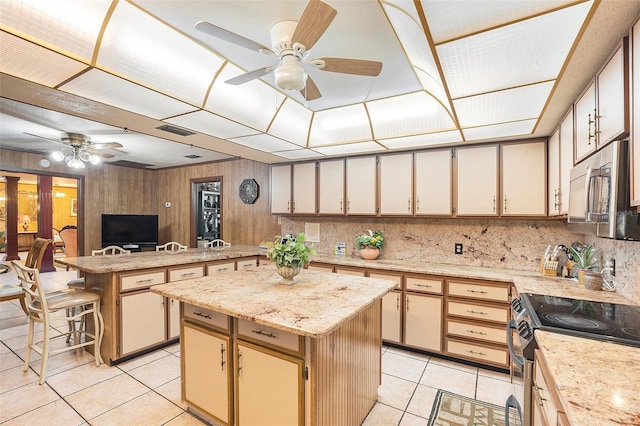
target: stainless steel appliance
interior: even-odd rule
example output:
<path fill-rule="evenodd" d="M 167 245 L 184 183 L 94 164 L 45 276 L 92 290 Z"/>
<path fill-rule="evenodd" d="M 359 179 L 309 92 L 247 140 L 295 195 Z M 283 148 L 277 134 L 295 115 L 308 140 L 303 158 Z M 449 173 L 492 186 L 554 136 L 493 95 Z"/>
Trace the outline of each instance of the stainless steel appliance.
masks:
<path fill-rule="evenodd" d="M 633 346 L 640 347 L 640 306 L 581 300 L 553 296 L 523 293 L 512 301 L 513 318 L 507 327 L 507 334 L 510 352 L 515 363 L 521 366 L 524 388 L 522 423 L 527 426 L 531 424 L 534 350 L 536 349 L 535 334 L 537 329 Z M 513 340 L 516 333 L 518 337 L 517 341 Z"/>
<path fill-rule="evenodd" d="M 570 188 L 568 212 L 568 229 L 579 233 L 595 235 L 601 237 L 616 239 L 640 240 L 640 217 L 636 208 L 630 206 L 630 177 L 629 173 L 630 167 L 629 145 L 627 140 L 612 142 L 571 169 L 570 174 Z"/>

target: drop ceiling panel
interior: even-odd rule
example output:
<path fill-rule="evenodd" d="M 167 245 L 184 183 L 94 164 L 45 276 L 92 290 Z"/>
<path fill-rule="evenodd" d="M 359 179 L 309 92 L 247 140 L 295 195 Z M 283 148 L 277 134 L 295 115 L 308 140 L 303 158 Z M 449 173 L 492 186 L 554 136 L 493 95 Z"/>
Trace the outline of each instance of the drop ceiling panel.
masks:
<path fill-rule="evenodd" d="M 308 147 L 312 148 L 319 146 L 350 142 L 351 141 L 364 141 L 372 139 L 371 129 L 366 111 L 362 104 L 358 104 L 314 113 L 313 117 Z"/>
<path fill-rule="evenodd" d="M 299 146 L 290 143 L 283 140 L 267 134 L 259 134 L 255 135 L 230 139 L 230 141 L 255 149 L 265 152 L 272 152 L 292 150 L 296 150 L 300 148 Z"/>
<path fill-rule="evenodd" d="M 405 137 L 378 140 L 379 143 L 390 149 L 402 149 L 426 147 L 443 144 L 461 142 L 462 138 L 461 134 L 457 129 L 452 131 L 431 133 Z"/>
<path fill-rule="evenodd" d="M 490 91 L 553 79 L 557 77 L 586 16 L 590 7 L 589 2 L 551 13 L 438 46 L 437 51 L 441 62 L 444 75 L 452 97 L 457 98 Z"/>
<path fill-rule="evenodd" d="M 383 151 L 386 149 L 379 144 L 373 141 L 365 141 L 357 143 L 328 146 L 314 148 L 314 150 L 325 155 L 352 155 L 370 152 Z"/>
<path fill-rule="evenodd" d="M 225 139 L 256 134 L 259 133 L 255 130 L 207 111 L 200 110 L 194 112 L 163 120 L 169 123 L 213 136 Z"/>
<path fill-rule="evenodd" d="M 97 61 L 101 65 L 132 80 L 151 88 L 196 105 L 202 105 L 209 87 L 224 60 L 187 37 L 129 3 L 120 1 L 117 6 L 105 30 Z"/>
<path fill-rule="evenodd" d="M 276 115 L 273 122 L 269 128 L 268 133 L 301 146 L 306 146 L 312 114 L 312 112 L 298 103 L 288 98 L 282 106 Z"/>
<path fill-rule="evenodd" d="M 537 120 L 532 119 L 513 122 L 480 127 L 463 129 L 463 133 L 467 141 L 472 141 L 493 139 L 503 137 L 510 137 L 515 136 L 530 135 L 532 132 Z"/>
<path fill-rule="evenodd" d="M 57 50 L 76 56 L 90 62 L 93 55 L 95 46 L 101 27 L 112 0 L 70 1 L 33 1 L 3 0 L 0 4 L 0 24 L 2 28 L 20 35 L 24 34 L 31 38 L 55 46 Z"/>
<path fill-rule="evenodd" d="M 78 73 L 88 66 L 84 64 L 4 32 L 0 32 L 0 72 L 4 73 L 50 87 L 54 86 Z"/>
<path fill-rule="evenodd" d="M 307 149 L 299 149 L 295 150 L 278 152 L 271 153 L 290 160 L 297 160 L 313 158 L 319 158 L 323 157 L 323 155 L 313 150 Z"/>
<path fill-rule="evenodd" d="M 61 86 L 60 90 L 130 111 L 157 119 L 186 113 L 197 109 L 192 106 L 107 73 L 96 69 L 92 69 Z"/>
<path fill-rule="evenodd" d="M 534 118 L 539 116 L 553 86 L 553 82 L 548 82 L 528 86 L 454 100 L 454 105 L 461 127 L 472 127 Z"/>

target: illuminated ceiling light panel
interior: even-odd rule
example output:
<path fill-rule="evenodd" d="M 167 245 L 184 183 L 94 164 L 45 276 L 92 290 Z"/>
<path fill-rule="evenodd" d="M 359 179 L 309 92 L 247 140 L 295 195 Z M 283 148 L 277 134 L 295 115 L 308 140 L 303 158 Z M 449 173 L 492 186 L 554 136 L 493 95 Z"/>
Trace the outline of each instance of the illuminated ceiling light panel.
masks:
<path fill-rule="evenodd" d="M 317 146 L 330 145 L 350 142 L 371 140 L 372 138 L 370 123 L 363 104 L 357 104 L 314 113 L 308 147 L 312 148 Z"/>
<path fill-rule="evenodd" d="M 451 96 L 455 98 L 553 79 L 557 77 L 578 34 L 590 7 L 590 3 L 584 3 L 533 18 L 438 46 L 437 51 Z"/>
<path fill-rule="evenodd" d="M 39 0 L 1 0 L 0 5 L 0 26 L 7 31 L 22 35 L 28 34 L 28 38 L 42 44 L 53 45 L 59 52 L 70 54 L 89 62 L 93 55 L 99 32 L 112 1 L 108 0 L 74 1 L 59 0 L 55 1 Z"/>
<path fill-rule="evenodd" d="M 424 134 L 399 138 L 383 139 L 384 140 L 378 139 L 378 142 L 390 149 L 403 149 L 428 147 L 443 144 L 461 142 L 462 138 L 460 131 L 456 130 L 451 131 L 441 132 Z"/>
<path fill-rule="evenodd" d="M 272 154 L 285 158 L 292 160 L 323 157 L 323 155 L 313 150 L 307 149 L 299 149 L 295 150 L 278 152 L 273 152 Z"/>
<path fill-rule="evenodd" d="M 551 9 L 556 9 L 568 4 L 575 3 L 575 0 L 557 0 L 549 1 L 529 0 L 507 1 L 481 2 L 473 0 L 438 1 L 421 0 L 421 4 L 426 16 L 430 31 L 435 43 L 462 37 L 469 34 L 479 32 L 488 28 L 493 28 L 506 23 L 515 21 L 544 12 Z"/>
<path fill-rule="evenodd" d="M 224 83 L 229 79 L 243 73 L 242 69 L 234 65 L 227 63 L 215 80 L 206 104 L 205 109 L 225 117 L 231 118 L 243 124 L 265 132 L 278 109 L 286 97 L 269 85 L 258 79 L 250 81 L 241 85 L 235 85 Z"/>
<path fill-rule="evenodd" d="M 267 134 L 259 134 L 250 136 L 229 139 L 229 141 L 251 148 L 265 152 L 271 153 L 272 152 L 292 150 L 299 149 L 300 147 Z"/>
<path fill-rule="evenodd" d="M 539 116 L 553 86 L 554 82 L 547 82 L 538 84 L 476 96 L 454 100 L 454 105 L 460 125 L 464 127 L 472 127 L 528 119 Z"/>
<path fill-rule="evenodd" d="M 207 111 L 200 110 L 194 112 L 167 119 L 163 121 L 182 127 L 193 130 L 198 132 L 225 139 L 243 136 L 253 135 L 259 133 L 255 130 Z"/>
<path fill-rule="evenodd" d="M 380 151 L 384 151 L 386 149 L 379 144 L 373 141 L 365 141 L 357 143 L 327 146 L 313 148 L 313 150 L 325 155 L 346 155 Z"/>
<path fill-rule="evenodd" d="M 193 106 L 179 101 L 99 70 L 93 69 L 61 86 L 60 90 L 140 114 L 158 119 L 188 112 L 195 110 Z"/>
<path fill-rule="evenodd" d="M 435 99 L 425 92 L 417 92 L 415 93 L 369 102 L 366 105 L 371 121 L 375 138 L 378 139 L 396 136 L 405 136 L 442 130 L 449 130 L 456 127 L 449 115 Z"/>
<path fill-rule="evenodd" d="M 3 32 L 0 33 L 0 72 L 50 87 L 54 86 L 78 73 L 87 67 L 85 64 L 56 53 L 32 43 L 26 41 Z"/>
<path fill-rule="evenodd" d="M 288 98 L 287 98 L 275 117 L 271 125 L 268 130 L 268 133 L 301 146 L 306 146 L 312 112 L 300 104 Z"/>
<path fill-rule="evenodd" d="M 503 123 L 494 125 L 479 127 L 462 129 L 466 141 L 488 140 L 503 137 L 521 136 L 531 134 L 538 119 L 531 119 L 507 123 Z"/>
<path fill-rule="evenodd" d="M 449 99 L 443 87 L 439 78 L 434 78 L 431 74 L 426 73 L 421 70 L 414 67 L 414 71 L 420 82 L 425 91 L 431 94 L 434 98 L 438 99 L 445 108 L 450 111 L 451 106 L 450 105 Z"/>
<path fill-rule="evenodd" d="M 98 64 L 123 76 L 151 88 L 196 105 L 202 105 L 207 91 L 216 72 L 224 62 L 221 58 L 182 34 L 137 8 L 126 2 L 120 0 L 105 31 L 97 60 Z"/>

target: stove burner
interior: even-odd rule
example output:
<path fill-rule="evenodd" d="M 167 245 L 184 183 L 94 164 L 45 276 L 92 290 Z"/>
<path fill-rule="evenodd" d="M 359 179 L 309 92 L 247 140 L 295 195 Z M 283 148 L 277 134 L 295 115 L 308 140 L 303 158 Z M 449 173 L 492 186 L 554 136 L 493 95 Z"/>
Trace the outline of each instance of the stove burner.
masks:
<path fill-rule="evenodd" d="M 542 318 L 553 325 L 580 331 L 600 333 L 606 333 L 614 331 L 616 329 L 602 321 L 572 314 L 560 313 L 542 313 Z"/>
<path fill-rule="evenodd" d="M 631 336 L 636 339 L 640 339 L 640 331 L 638 328 L 634 327 L 624 327 L 626 328 L 622 328 L 621 330 L 623 334 Z"/>

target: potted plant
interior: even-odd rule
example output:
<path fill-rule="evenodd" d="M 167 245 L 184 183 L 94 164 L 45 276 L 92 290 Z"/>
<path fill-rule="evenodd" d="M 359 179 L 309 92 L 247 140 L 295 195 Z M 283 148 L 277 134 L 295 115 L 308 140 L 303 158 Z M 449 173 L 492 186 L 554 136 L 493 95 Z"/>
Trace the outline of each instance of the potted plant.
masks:
<path fill-rule="evenodd" d="M 600 250 L 595 248 L 593 245 L 585 245 L 581 249 L 570 246 L 568 249 L 573 258 L 574 265 L 573 268 L 577 269 L 577 275 L 579 283 L 584 284 L 587 289 L 601 289 L 602 283 L 602 277 L 599 272 L 600 266 Z"/>
<path fill-rule="evenodd" d="M 384 245 L 384 239 L 382 231 L 376 231 L 368 230 L 368 233 L 356 237 L 356 243 L 359 250 L 359 254 L 363 259 L 372 260 L 376 259 L 379 256 L 380 252 Z"/>
<path fill-rule="evenodd" d="M 296 238 L 289 236 L 276 236 L 273 241 L 266 242 L 267 250 L 267 257 L 273 261 L 276 265 L 278 273 L 284 278 L 280 283 L 290 285 L 294 284 L 294 278 L 306 264 L 310 262 L 309 255 L 315 254 L 315 250 L 311 247 L 305 244 L 305 234 L 300 232 Z"/>

